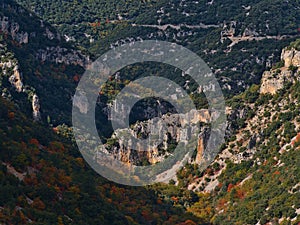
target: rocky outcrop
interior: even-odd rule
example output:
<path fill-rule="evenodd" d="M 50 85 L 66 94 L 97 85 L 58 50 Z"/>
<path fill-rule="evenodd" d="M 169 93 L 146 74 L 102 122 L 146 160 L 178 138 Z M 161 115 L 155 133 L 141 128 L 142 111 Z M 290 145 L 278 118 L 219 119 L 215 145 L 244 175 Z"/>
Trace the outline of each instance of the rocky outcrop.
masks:
<path fill-rule="evenodd" d="M 46 35 L 48 39 L 53 40 L 55 38 L 55 34 L 50 31 L 48 27 L 46 29 L 45 35 Z"/>
<path fill-rule="evenodd" d="M 284 48 L 281 55 L 281 59 L 284 63 L 284 66 L 282 68 L 274 69 L 264 72 L 261 83 L 260 93 L 263 94 L 276 94 L 277 91 L 283 88 L 286 82 L 293 82 L 296 80 L 294 79 L 299 79 L 299 76 L 297 76 L 300 70 L 299 71 L 300 63 L 300 51 L 298 51 L 292 48 L 293 49 Z M 290 68 L 293 67 L 295 68 Z"/>
<path fill-rule="evenodd" d="M 34 88 L 27 85 L 24 85 L 22 79 L 22 74 L 19 68 L 18 62 L 14 56 L 12 52 L 8 51 L 6 46 L 0 44 L 0 75 L 6 78 L 15 90 L 16 91 L 20 93 L 24 93 L 28 94 L 33 95 L 31 105 L 32 103 L 33 118 L 36 122 L 37 121 L 41 119 L 40 108 L 40 104 L 38 96 L 35 93 Z M 8 96 L 7 93 L 10 88 L 0 85 L 0 92 L 3 97 L 7 97 L 12 99 L 10 93 Z"/>
<path fill-rule="evenodd" d="M 210 122 L 215 113 L 208 110 L 193 110 L 186 114 L 166 114 L 162 116 L 160 120 L 155 119 L 147 120 L 149 121 L 138 122 L 129 128 L 116 130 L 111 140 L 114 140 L 114 142 L 109 141 L 105 146 L 105 151 L 113 154 L 115 158 L 123 162 L 132 164 L 139 165 L 146 161 L 147 163 L 152 164 L 163 161 L 174 149 L 173 148 L 180 142 L 187 145 L 192 136 L 196 131 L 199 122 L 206 123 L 200 127 L 201 131 L 198 137 L 198 141 L 197 152 L 195 162 L 200 164 L 210 134 L 210 130 L 209 126 L 205 124 Z M 147 143 L 136 141 L 139 140 L 144 140 L 147 139 Z"/>
<path fill-rule="evenodd" d="M 1 70 L 3 75 L 7 77 L 12 86 L 16 89 L 17 92 L 21 92 L 23 91 L 23 87 L 22 76 L 19 70 L 18 64 L 17 64 L 16 60 L 8 59 L 6 59 L 10 57 L 8 55 L 7 57 L 6 47 L 4 46 L 0 46 L 1 51 L 0 65 L 0 70 Z"/>
<path fill-rule="evenodd" d="M 227 116 L 227 125 L 225 134 L 228 139 L 238 128 L 237 121 L 241 119 L 245 119 L 247 116 L 247 110 L 246 108 L 238 109 L 233 109 L 230 107 L 226 107 L 226 109 L 225 113 Z"/>
<path fill-rule="evenodd" d="M 246 28 L 242 35 L 244 37 L 252 37 L 259 36 L 259 33 L 255 31 L 248 28 Z"/>
<path fill-rule="evenodd" d="M 160 117 L 168 113 L 176 113 L 176 110 L 172 108 L 165 102 L 161 102 L 157 100 L 158 104 L 157 105 L 157 109 L 155 109 L 155 107 L 144 106 L 146 105 L 137 106 L 137 108 L 135 111 L 135 117 L 141 121 L 150 119 L 148 118 Z M 112 120 L 110 113 L 113 110 L 118 113 L 119 118 L 114 118 L 112 119 L 117 120 L 121 123 L 126 119 L 126 115 L 129 115 L 132 110 L 128 105 L 124 105 L 114 100 L 109 104 L 108 105 L 103 107 L 103 111 L 107 116 L 109 120 Z M 198 121 L 204 123 L 209 123 L 211 119 L 212 114 L 208 111 L 210 110 L 202 109 L 203 110 L 195 111 L 191 111 L 188 119 L 192 121 Z M 187 122 L 182 121 L 182 123 L 186 124 Z"/>
<path fill-rule="evenodd" d="M 26 32 L 20 30 L 20 28 L 19 24 L 13 21 L 9 21 L 9 18 L 4 16 L 5 17 L 0 18 L 0 30 L 4 33 L 10 34 L 13 40 L 17 41 L 20 44 L 27 44 L 29 41 L 29 34 Z"/>
<path fill-rule="evenodd" d="M 45 49 L 41 49 L 37 51 L 36 58 L 39 60 L 43 62 L 48 61 L 58 63 L 63 63 L 67 65 L 73 64 L 74 65 L 79 65 L 83 67 L 86 67 L 89 63 L 89 58 L 85 56 L 78 51 L 65 48 L 63 48 L 58 46 L 56 47 L 48 47 Z"/>
<path fill-rule="evenodd" d="M 40 105 L 38 96 L 35 94 L 33 97 L 32 102 L 33 118 L 35 121 L 39 121 L 41 118 L 40 109 Z"/>
<path fill-rule="evenodd" d="M 289 49 L 290 48 L 286 48 L 282 51 L 281 58 L 284 62 L 284 66 L 287 68 L 292 65 L 293 66 L 300 67 L 300 52 L 293 48 Z"/>
<path fill-rule="evenodd" d="M 14 68 L 13 73 L 14 74 L 9 77 L 10 84 L 11 82 L 12 86 L 14 86 L 17 91 L 18 92 L 22 92 L 23 90 L 23 85 L 22 81 L 21 74 L 17 65 Z"/>
<path fill-rule="evenodd" d="M 0 31 L 3 33 L 10 35 L 14 41 L 18 42 L 20 44 L 25 44 L 29 43 L 29 39 L 33 36 L 26 31 L 22 31 L 22 28 L 21 28 L 19 23 L 15 21 L 12 17 L 4 16 L 0 18 Z M 1 8 L 2 6 L 3 10 L 8 10 L 14 12 L 16 15 L 25 13 L 25 9 L 20 6 L 15 5 L 8 2 L 9 3 L 1 3 Z M 44 25 L 43 21 L 41 21 L 41 28 L 45 28 L 44 32 L 43 30 L 43 35 L 47 37 L 48 39 L 52 40 L 56 38 L 56 39 L 60 40 L 61 38 L 59 33 L 53 33 L 49 28 Z M 32 17 L 32 13 L 28 16 Z"/>
<path fill-rule="evenodd" d="M 199 134 L 197 148 L 196 156 L 195 161 L 196 164 L 200 164 L 203 160 L 203 157 L 205 149 L 207 145 L 208 140 L 210 135 L 210 129 L 208 127 L 204 127 L 203 129 L 202 127 L 202 132 Z"/>
<path fill-rule="evenodd" d="M 261 94 L 265 94 L 269 93 L 272 94 L 276 94 L 276 92 L 284 87 L 285 82 L 290 81 L 292 81 L 293 73 L 284 68 L 284 71 L 279 71 L 273 70 L 264 72 L 264 73 L 262 77 L 262 82 L 261 86 L 260 91 Z"/>

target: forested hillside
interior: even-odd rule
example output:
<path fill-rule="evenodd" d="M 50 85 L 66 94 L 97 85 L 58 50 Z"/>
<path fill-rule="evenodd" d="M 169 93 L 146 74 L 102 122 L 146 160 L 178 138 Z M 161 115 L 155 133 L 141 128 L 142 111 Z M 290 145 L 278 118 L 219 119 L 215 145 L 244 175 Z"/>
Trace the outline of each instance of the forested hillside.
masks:
<path fill-rule="evenodd" d="M 1 0 L 0 6 L 0 224 L 176 224 L 183 225 L 206 224 L 291 224 L 300 225 L 299 153 L 300 145 L 300 40 L 300 1 L 266 0 L 167 0 L 123 1 L 108 0 L 90 1 L 10 0 Z M 75 90 L 87 66 L 104 52 L 126 43 L 132 43 L 148 39 L 170 41 L 184 46 L 200 55 L 215 73 L 225 95 L 227 120 L 226 141 L 221 147 L 220 153 L 205 171 L 199 169 L 199 162 L 194 158 L 168 183 L 160 183 L 145 187 L 132 187 L 119 185 L 105 179 L 92 170 L 82 157 L 75 143 L 71 126 L 72 103 Z M 108 147 L 121 146 L 112 135 L 112 127 L 108 119 L 107 110 L 120 90 L 135 79 L 150 75 L 172 79 L 188 93 L 203 117 L 198 121 L 207 132 L 211 115 L 205 95 L 191 78 L 170 66 L 156 63 L 140 63 L 123 68 L 118 74 L 112 74 L 99 93 L 98 107 L 103 107 L 95 117 L 100 136 Z M 161 114 L 170 119 L 175 110 L 160 99 L 148 99 L 143 102 L 139 102 L 131 112 L 130 125 L 140 137 L 147 131 L 147 121 Z M 168 137 L 166 150 L 171 152 L 176 146 L 176 131 Z M 155 158 L 137 158 L 138 165 L 156 163 Z M 206 143 L 206 136 L 202 133 L 199 137 L 198 153 Z M 80 100 L 74 104 L 80 109 Z"/>
<path fill-rule="evenodd" d="M 258 84 L 263 71 L 279 60 L 281 49 L 295 39 L 299 34 L 300 23 L 299 10 L 300 4 L 298 0 L 294 1 L 248 0 L 239 1 L 233 0 L 216 0 L 212 1 L 204 0 L 196 1 L 192 0 L 184 1 L 175 0 L 149 1 L 56 1 L 39 0 L 29 1 L 17 0 L 23 5 L 34 12 L 53 25 L 65 36 L 66 40 L 83 46 L 95 55 L 99 56 L 112 47 L 142 39 L 154 39 L 171 41 L 183 45 L 196 52 L 213 68 L 223 87 L 224 93 L 230 95 L 237 93 L 254 84 Z"/>

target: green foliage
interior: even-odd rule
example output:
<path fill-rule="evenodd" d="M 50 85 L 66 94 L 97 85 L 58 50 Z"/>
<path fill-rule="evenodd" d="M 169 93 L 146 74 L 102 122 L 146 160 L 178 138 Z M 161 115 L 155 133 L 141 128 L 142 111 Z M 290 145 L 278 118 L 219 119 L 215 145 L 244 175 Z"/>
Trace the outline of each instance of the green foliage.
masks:
<path fill-rule="evenodd" d="M 87 53 L 86 48 L 97 56 L 109 49 L 111 44 L 123 38 L 130 37 L 148 39 L 151 33 L 155 39 L 177 42 L 198 53 L 214 70 L 221 69 L 217 78 L 227 78 L 232 90 L 223 92 L 228 96 L 239 92 L 245 88 L 249 87 L 246 92 L 227 101 L 234 110 L 245 109 L 248 119 L 253 116 L 257 107 L 269 104 L 271 99 L 275 103 L 288 94 L 300 102 L 300 86 L 298 82 L 274 96 L 267 95 L 259 96 L 259 84 L 261 75 L 265 68 L 268 55 L 274 55 L 271 63 L 279 59 L 281 49 L 294 38 L 287 38 L 282 40 L 268 39 L 261 41 L 239 42 L 228 52 L 229 39 L 220 42 L 220 34 L 224 21 L 238 21 L 235 35 L 242 35 L 247 28 L 261 36 L 272 35 L 297 34 L 299 1 L 242 0 L 244 1 L 216 0 L 211 4 L 201 0 L 195 8 L 193 1 L 185 1 L 183 5 L 178 0 L 164 1 L 82 1 L 18 0 L 32 15 L 12 1 L 7 0 L 3 3 L 10 5 L 9 9 L 0 11 L 0 17 L 7 16 L 20 25 L 20 30 L 35 34 L 26 45 L 19 45 L 9 36 L 0 33 L 2 62 L 9 60 L 18 61 L 26 87 L 26 93 L 16 94 L 6 79 L 14 71 L 10 70 L 6 76 L 0 70 L 0 81 L 2 93 L 10 102 L 0 97 L 0 184 L 0 207 L 0 223 L 9 224 L 25 224 L 29 219 L 39 224 L 188 224 L 187 220 L 192 220 L 197 224 L 206 223 L 223 224 L 256 224 L 260 219 L 262 224 L 281 217 L 296 217 L 294 206 L 299 208 L 299 192 L 291 190 L 299 180 L 299 157 L 297 144 L 281 157 L 284 166 L 276 167 L 278 152 L 280 148 L 277 137 L 279 133 L 289 140 L 296 135 L 294 125 L 291 121 L 299 114 L 299 106 L 287 106 L 285 113 L 280 113 L 261 133 L 264 140 L 268 138 L 269 142 L 265 145 L 261 145 L 255 157 L 260 158 L 263 164 L 259 166 L 252 161 L 235 164 L 228 162 L 215 193 L 211 195 L 198 195 L 186 189 L 189 183 L 196 177 L 200 177 L 204 174 L 212 175 L 222 168 L 217 163 L 209 167 L 207 171 L 201 172 L 197 166 L 189 164 L 178 173 L 178 186 L 158 184 L 148 188 L 131 188 L 114 184 L 98 176 L 84 163 L 72 141 L 70 126 L 71 97 L 74 93 L 78 78 L 84 73 L 84 67 L 47 62 L 42 63 L 36 59 L 36 52 L 40 49 L 59 46 L 69 49 L 81 49 Z M 169 78 L 183 86 L 190 76 L 181 77 L 181 72 L 169 66 L 143 63 L 131 66 L 120 71 L 122 79 L 118 82 L 112 79 L 105 84 L 103 94 L 100 98 L 101 105 L 110 102 L 128 82 L 147 74 Z M 163 32 L 155 28 L 133 27 L 132 23 L 143 24 L 156 24 L 159 17 L 156 11 L 163 7 L 165 12 L 161 17 L 163 24 L 212 24 L 220 26 L 206 29 L 193 29 L 192 35 L 181 37 L 176 29 L 168 28 Z M 56 30 L 47 23 L 52 23 L 63 35 L 75 37 L 75 42 L 67 43 L 62 40 L 45 38 L 45 29 L 41 27 L 40 18 L 46 21 L 45 25 L 55 34 Z M 42 124 L 34 123 L 31 119 L 30 101 L 36 92 L 39 97 L 42 105 Z M 207 108 L 207 102 L 203 93 L 196 93 L 197 85 L 192 80 L 188 91 L 198 108 Z M 101 112 L 96 121 L 106 133 L 100 135 L 106 139 L 112 128 L 104 121 L 105 115 Z M 233 118 L 233 129 L 245 127 L 246 118 Z M 27 173 L 21 182 L 12 173 L 6 165 L 12 166 L 21 177 L 23 172 Z M 116 146 L 116 139 L 107 139 L 107 144 Z M 290 46 L 299 49 L 299 39 Z M 253 176 L 241 186 L 240 183 L 249 175 Z M 199 217 L 198 219 L 185 211 L 185 209 Z M 280 70 L 282 61 L 274 67 Z M 229 141 L 235 141 L 237 135 L 233 135 Z M 184 16 L 183 11 L 188 12 L 191 16 Z M 253 103 L 254 110 L 246 106 Z M 46 120 L 50 128 L 42 125 Z M 119 21 L 118 13 L 125 18 Z M 269 117 L 271 113 L 265 112 L 264 116 Z M 180 31 L 191 31 L 185 27 Z M 239 147 L 243 152 L 246 147 Z M 249 5 L 251 9 L 244 9 Z"/>
<path fill-rule="evenodd" d="M 261 75 L 265 68 L 267 56 L 274 55 L 271 64 L 280 58 L 280 50 L 294 39 L 290 38 L 280 40 L 268 39 L 260 41 L 241 42 L 236 45 L 228 52 L 229 39 L 220 42 L 220 35 L 224 22 L 237 21 L 235 36 L 242 35 L 246 28 L 263 37 L 267 35 L 276 35 L 297 34 L 297 25 L 300 23 L 296 8 L 300 6 L 298 1 L 287 2 L 264 0 L 244 0 L 239 2 L 231 0 L 216 0 L 211 4 L 204 0 L 198 1 L 197 5 L 194 1 L 187 1 L 183 4 L 176 0 L 148 1 L 118 1 L 114 0 L 86 1 L 63 1 L 37 0 L 30 1 L 24 0 L 18 0 L 19 3 L 36 13 L 43 19 L 56 26 L 59 31 L 64 35 L 75 37 L 77 45 L 83 46 L 95 55 L 98 56 L 110 49 L 110 45 L 122 39 L 132 38 L 137 40 L 137 36 L 144 39 L 163 40 L 178 43 L 187 47 L 197 53 L 216 70 L 221 69 L 217 76 L 230 78 L 231 91 L 224 90 L 224 94 L 231 96 L 254 84 L 259 84 Z M 201 23 L 217 26 L 205 29 L 191 29 L 182 27 L 180 32 L 192 32 L 192 35 L 177 35 L 179 31 L 170 27 L 164 31 L 151 27 L 132 26 L 132 24 L 147 24 L 156 25 L 160 19 L 162 25 L 171 24 L 176 25 L 180 24 L 197 25 Z M 245 85 L 237 85 L 238 81 L 243 81 Z M 165 13 L 158 13 L 162 8 Z M 119 15 L 124 18 L 119 20 Z M 248 10 L 246 6 L 251 6 Z M 185 13 L 190 14 L 185 17 Z M 270 17 L 275 18 L 270 21 Z M 144 70 L 144 74 L 148 73 Z"/>
<path fill-rule="evenodd" d="M 289 49 L 293 48 L 299 51 L 300 49 L 300 39 L 295 40 L 297 41 L 292 42 L 288 48 Z"/>
<path fill-rule="evenodd" d="M 0 97 L 0 165 L 0 189 L 1 195 L 0 199 L 1 213 L 0 222 L 5 223 L 11 223 L 16 224 L 20 220 L 23 225 L 29 217 L 35 224 L 56 224 L 59 218 L 66 224 L 153 224 L 162 224 L 169 219 L 177 223 L 191 220 L 200 225 L 202 220 L 184 212 L 183 208 L 172 208 L 167 198 L 158 202 L 159 195 L 151 189 L 125 187 L 111 183 L 93 172 L 93 170 L 87 166 L 72 142 L 65 138 L 69 128 L 65 125 L 58 128 L 62 135 L 56 135 L 52 130 L 30 120 L 16 109 L 13 104 Z M 179 192 L 182 197 L 178 204 L 190 204 L 196 201 L 195 194 L 183 190 Z M 11 165 L 20 173 L 27 172 L 22 181 L 11 174 L 3 163 Z M 22 207 L 16 212 L 16 206 Z M 169 186 L 165 186 L 166 192 Z"/>
<path fill-rule="evenodd" d="M 294 73 L 297 72 L 298 68 L 297 66 L 290 65 L 288 69 Z"/>

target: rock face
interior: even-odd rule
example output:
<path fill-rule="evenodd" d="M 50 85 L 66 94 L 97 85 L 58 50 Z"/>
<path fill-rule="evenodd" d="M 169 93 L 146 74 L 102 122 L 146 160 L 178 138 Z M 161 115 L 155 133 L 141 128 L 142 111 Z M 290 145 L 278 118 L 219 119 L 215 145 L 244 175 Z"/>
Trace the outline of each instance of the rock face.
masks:
<path fill-rule="evenodd" d="M 21 92 L 23 91 L 23 87 L 22 76 L 19 70 L 19 69 L 18 65 L 16 61 L 11 59 L 7 60 L 0 59 L 0 69 L 2 72 L 4 76 L 8 77 L 8 79 L 11 84 L 16 90 L 17 92 Z M 5 47 L 0 45 L 0 47 L 2 58 L 8 57 L 7 56 L 5 52 Z"/>
<path fill-rule="evenodd" d="M 0 18 L 0 30 L 3 32 L 11 35 L 12 39 L 16 41 L 20 44 L 27 44 L 29 41 L 29 36 L 27 32 L 20 31 L 20 27 L 19 24 L 13 21 L 9 21 L 9 18 L 4 16 L 5 17 Z"/>
<path fill-rule="evenodd" d="M 289 50 L 287 49 L 282 50 L 281 59 L 284 60 L 285 66 L 287 68 L 292 65 L 298 67 L 300 67 L 300 51 L 298 51 L 293 48 Z"/>
<path fill-rule="evenodd" d="M 223 30 L 221 32 L 221 40 L 222 42 L 229 37 L 233 37 L 235 35 L 237 22 L 236 21 L 232 21 L 229 23 L 224 23 L 223 28 Z"/>
<path fill-rule="evenodd" d="M 17 65 L 14 67 L 13 74 L 13 75 L 9 77 L 9 79 L 10 83 L 14 86 L 17 91 L 18 92 L 22 92 L 23 90 L 23 85 L 20 72 L 19 73 L 19 69 Z"/>
<path fill-rule="evenodd" d="M 15 91 L 21 93 L 31 93 L 34 89 L 28 85 L 24 85 L 22 79 L 22 75 L 21 73 L 18 65 L 19 65 L 17 60 L 11 52 L 7 50 L 6 46 L 0 44 L 0 76 L 4 76 L 0 77 L 1 80 L 4 77 L 7 79 L 12 86 Z M 41 119 L 40 109 L 40 105 L 38 96 L 35 94 L 33 94 L 32 101 L 33 118 L 36 122 L 37 121 Z M 0 86 L 0 94 L 2 91 L 2 96 L 7 97 L 11 95 L 6 95 L 6 89 L 11 89 L 9 88 Z"/>
<path fill-rule="evenodd" d="M 285 70 L 287 69 L 283 67 L 284 71 L 280 71 L 279 73 L 276 71 L 265 71 L 262 77 L 262 84 L 260 89 L 260 93 L 262 94 L 266 94 L 268 93 L 272 94 L 276 94 L 276 92 L 284 87 L 284 83 L 287 81 L 292 81 L 293 74 L 292 71 Z"/>
<path fill-rule="evenodd" d="M 170 155 L 173 149 L 179 142 L 187 144 L 192 137 L 192 135 L 196 130 L 199 122 L 205 123 L 209 123 L 214 113 L 207 110 L 194 110 L 186 114 L 166 114 L 161 117 L 161 120 L 152 119 L 144 122 L 138 122 L 130 128 L 116 130 L 112 137 L 115 142 L 105 144 L 105 151 L 113 154 L 115 158 L 123 162 L 132 164 L 139 165 L 145 162 L 152 164 L 163 161 L 166 156 Z M 210 134 L 210 130 L 208 125 L 203 125 L 200 129 L 200 133 L 198 137 L 198 142 L 196 158 L 196 163 L 200 163 Z M 137 140 L 145 140 L 147 138 L 147 143 L 136 141 Z M 187 124 L 189 126 L 186 130 Z"/>
<path fill-rule="evenodd" d="M 32 102 L 33 118 L 35 121 L 39 121 L 41 119 L 40 110 L 40 105 L 38 96 L 35 94 L 33 97 Z"/>
<path fill-rule="evenodd" d="M 200 164 L 203 159 L 204 152 L 207 145 L 208 140 L 210 135 L 210 130 L 206 127 L 204 128 L 203 128 L 201 133 L 200 134 L 198 138 L 197 152 L 196 156 L 195 161 L 196 164 Z"/>
<path fill-rule="evenodd" d="M 300 51 L 298 51 L 292 48 L 290 50 L 286 48 L 287 49 L 283 49 L 281 56 L 281 60 L 284 61 L 284 65 L 282 68 L 278 69 L 273 69 L 269 71 L 264 72 L 262 79 L 260 91 L 261 94 L 276 94 L 276 92 L 284 87 L 285 82 L 293 82 L 296 80 L 294 79 L 299 79 L 299 75 L 297 78 L 297 74 L 299 73 L 300 61 Z M 290 66 L 297 67 L 299 68 L 295 71 L 290 70 Z"/>
<path fill-rule="evenodd" d="M 48 47 L 45 49 L 41 49 L 37 51 L 36 57 L 37 59 L 42 61 L 43 62 L 48 61 L 58 63 L 63 63 L 68 65 L 72 64 L 75 65 L 79 65 L 83 67 L 86 67 L 89 63 L 89 58 L 82 55 L 79 51 L 71 50 L 57 46 L 58 47 Z"/>
<path fill-rule="evenodd" d="M 5 34 L 11 35 L 12 39 L 20 44 L 26 44 L 28 43 L 30 38 L 28 37 L 34 37 L 35 35 L 30 34 L 30 35 L 26 32 L 22 31 L 22 28 L 21 28 L 19 23 L 15 22 L 13 19 L 6 16 L 2 16 L 4 17 L 0 17 L 0 31 L 4 33 Z M 23 8 L 18 6 L 13 6 L 8 3 L 9 4 L 3 3 L 1 3 L 2 8 L 4 8 L 4 10 L 8 10 L 12 11 L 17 14 L 21 14 L 25 12 Z M 43 35 L 47 37 L 48 39 L 52 40 L 56 38 L 56 39 L 60 40 L 60 36 L 58 33 L 54 34 L 54 33 L 50 31 L 49 27 L 46 27 Z M 42 21 L 41 22 L 41 27 L 43 28 L 45 27 Z"/>

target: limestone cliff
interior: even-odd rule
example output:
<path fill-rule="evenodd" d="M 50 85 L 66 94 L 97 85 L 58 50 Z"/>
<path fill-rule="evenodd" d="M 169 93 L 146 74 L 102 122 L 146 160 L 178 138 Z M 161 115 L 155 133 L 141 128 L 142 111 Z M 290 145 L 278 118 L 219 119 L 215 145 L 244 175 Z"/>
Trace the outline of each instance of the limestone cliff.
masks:
<path fill-rule="evenodd" d="M 282 51 L 281 58 L 283 61 L 284 59 L 284 66 L 287 68 L 292 65 L 298 67 L 300 67 L 300 51 L 299 51 L 294 48 L 286 48 Z"/>
<path fill-rule="evenodd" d="M 268 94 L 268 93 L 272 94 L 276 94 L 276 92 L 284 87 L 285 82 L 292 81 L 293 79 L 293 72 L 288 70 L 287 68 L 281 68 L 279 71 L 275 70 L 268 71 L 264 72 L 263 76 L 262 77 L 262 82 L 260 90 L 261 95 L 262 94 Z"/>
<path fill-rule="evenodd" d="M 116 130 L 109 142 L 105 146 L 105 151 L 109 152 L 115 156 L 115 158 L 123 162 L 138 165 L 146 161 L 149 164 L 154 164 L 163 161 L 165 157 L 172 153 L 174 147 L 180 142 L 187 144 L 196 128 L 200 122 L 204 124 L 200 128 L 201 131 L 198 137 L 199 138 L 195 162 L 200 163 L 209 137 L 210 129 L 207 124 L 211 122 L 211 118 L 214 116 L 214 112 L 210 112 L 209 110 L 194 110 L 186 114 L 166 114 L 161 117 L 161 120 L 152 119 L 134 124 L 131 128 Z M 149 143 L 143 144 L 134 140 L 135 139 L 143 140 L 148 137 Z M 124 138 L 125 134 L 130 134 L 132 138 Z M 191 129 L 182 129 L 188 125 L 189 125 Z M 153 140 L 150 139 L 154 133 Z"/>
<path fill-rule="evenodd" d="M 6 36 L 10 36 L 13 41 L 18 43 L 19 45 L 28 44 L 29 42 L 34 43 L 46 38 L 54 42 L 52 44 L 42 49 L 35 50 L 35 55 L 37 59 L 43 62 L 48 61 L 59 63 L 64 63 L 68 65 L 70 64 L 83 66 L 83 67 L 87 66 L 89 62 L 89 58 L 83 55 L 80 51 L 76 50 L 71 50 L 57 45 L 57 43 L 61 43 L 61 35 L 52 28 L 44 24 L 43 21 L 40 21 L 40 26 L 35 30 L 27 27 L 16 17 L 4 14 L 3 16 L 0 16 L 0 34 L 4 34 Z M 3 3 L 1 7 L 5 10 L 9 10 L 17 14 L 24 14 L 24 8 L 17 6 L 13 6 L 9 4 Z M 32 17 L 31 13 L 29 17 Z"/>
<path fill-rule="evenodd" d="M 300 69 L 299 71 L 300 61 L 300 52 L 293 48 L 286 48 L 282 50 L 281 59 L 284 64 L 281 68 L 273 69 L 269 71 L 264 72 L 261 83 L 260 93 L 263 94 L 276 94 L 277 91 L 283 88 L 286 82 L 293 82 L 297 79 L 299 79 L 299 75 Z"/>
<path fill-rule="evenodd" d="M 34 88 L 28 85 L 24 85 L 23 82 L 22 78 L 22 74 L 19 68 L 19 64 L 13 53 L 9 51 L 5 45 L 0 44 L 0 81 L 7 79 L 11 85 L 11 87 L 2 85 L 1 81 L 0 84 L 0 92 L 3 97 L 11 98 L 12 101 L 13 99 L 10 94 L 10 93 L 15 91 L 19 93 L 24 93 L 29 94 L 29 93 L 33 95 L 31 104 L 32 106 L 33 119 L 36 121 L 40 120 L 41 116 L 40 111 L 40 104 L 39 99 L 34 90 L 36 90 Z"/>
<path fill-rule="evenodd" d="M 41 119 L 40 110 L 40 105 L 38 96 L 35 94 L 33 97 L 32 102 L 33 118 L 35 121 L 39 121 Z"/>
<path fill-rule="evenodd" d="M 84 56 L 80 51 L 67 49 L 68 48 L 63 48 L 59 46 L 55 46 L 57 47 L 48 47 L 45 49 L 39 49 L 36 54 L 36 59 L 37 59 L 43 62 L 48 61 L 58 63 L 63 63 L 67 65 L 73 64 L 74 65 L 79 65 L 83 67 L 86 67 L 89 63 L 89 57 Z"/>
<path fill-rule="evenodd" d="M 28 32 L 21 31 L 20 29 L 20 25 L 17 23 L 13 21 L 10 21 L 9 18 L 4 16 L 5 17 L 0 17 L 0 29 L 3 33 L 10 34 L 13 40 L 17 41 L 20 44 L 27 44 L 29 41 L 29 36 Z"/>
<path fill-rule="evenodd" d="M 13 74 L 9 77 L 9 80 L 12 85 L 13 86 L 14 86 L 17 91 L 18 92 L 22 92 L 23 90 L 23 85 L 20 71 L 19 70 L 18 65 L 16 65 L 13 70 Z"/>

